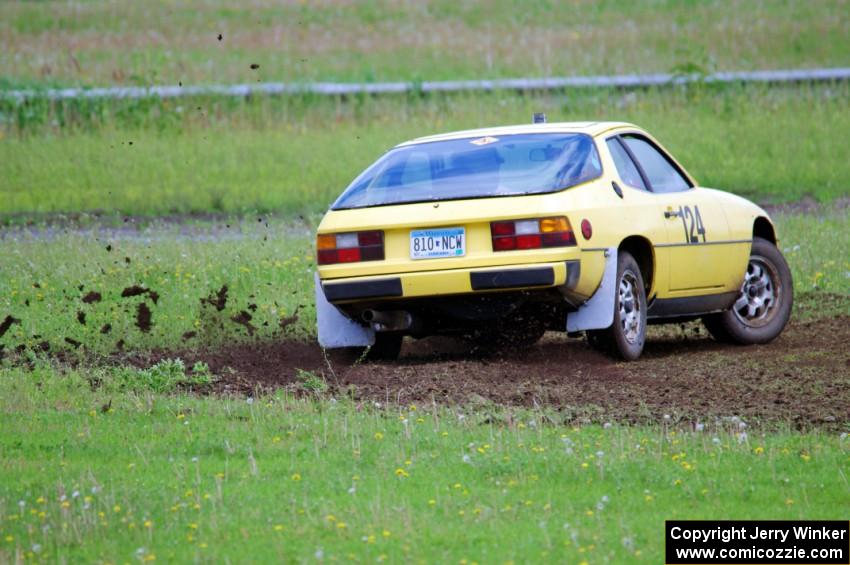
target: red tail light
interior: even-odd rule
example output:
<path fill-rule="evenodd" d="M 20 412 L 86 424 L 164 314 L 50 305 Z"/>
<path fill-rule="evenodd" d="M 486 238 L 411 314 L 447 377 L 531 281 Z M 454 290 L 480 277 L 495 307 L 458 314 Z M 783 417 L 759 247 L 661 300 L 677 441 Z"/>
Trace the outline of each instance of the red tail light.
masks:
<path fill-rule="evenodd" d="M 382 260 L 384 259 L 384 232 L 379 230 L 352 232 L 333 234 L 321 234 L 317 236 L 317 263 L 321 265 Z"/>
<path fill-rule="evenodd" d="M 552 217 L 548 218 L 491 222 L 491 232 L 493 251 L 520 250 L 572 246 L 576 245 L 576 240 L 569 221 L 566 217 Z"/>

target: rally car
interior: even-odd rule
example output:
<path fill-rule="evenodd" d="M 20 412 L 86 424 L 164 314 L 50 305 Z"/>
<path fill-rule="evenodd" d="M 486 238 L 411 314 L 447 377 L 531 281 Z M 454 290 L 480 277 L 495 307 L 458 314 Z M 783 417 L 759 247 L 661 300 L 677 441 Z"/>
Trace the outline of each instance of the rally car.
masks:
<path fill-rule="evenodd" d="M 325 348 L 364 347 L 373 358 L 396 358 L 404 336 L 460 335 L 494 348 L 529 346 L 549 329 L 587 338 L 590 344 L 625 360 L 636 360 L 643 350 L 648 323 L 677 322 L 700 318 L 714 339 L 742 344 L 767 343 L 779 335 L 789 319 L 793 299 L 790 269 L 778 248 L 775 227 L 765 210 L 734 194 L 703 187 L 647 132 L 629 123 L 589 122 L 585 123 L 539 123 L 456 132 L 420 138 L 397 145 L 359 175 L 332 205 L 317 229 L 316 299 L 319 341 Z"/>

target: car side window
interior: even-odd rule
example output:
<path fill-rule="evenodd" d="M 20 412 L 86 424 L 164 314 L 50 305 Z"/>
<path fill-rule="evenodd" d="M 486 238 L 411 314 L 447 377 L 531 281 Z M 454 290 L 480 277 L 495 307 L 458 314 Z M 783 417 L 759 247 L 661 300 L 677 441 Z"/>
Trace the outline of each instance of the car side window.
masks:
<path fill-rule="evenodd" d="M 668 193 L 688 190 L 691 186 L 688 182 L 662 153 L 646 140 L 635 136 L 623 136 L 622 139 L 641 167 L 654 193 Z"/>
<path fill-rule="evenodd" d="M 631 187 L 646 190 L 646 187 L 636 166 L 617 138 L 611 138 L 606 141 L 608 148 L 620 177 L 623 182 Z"/>

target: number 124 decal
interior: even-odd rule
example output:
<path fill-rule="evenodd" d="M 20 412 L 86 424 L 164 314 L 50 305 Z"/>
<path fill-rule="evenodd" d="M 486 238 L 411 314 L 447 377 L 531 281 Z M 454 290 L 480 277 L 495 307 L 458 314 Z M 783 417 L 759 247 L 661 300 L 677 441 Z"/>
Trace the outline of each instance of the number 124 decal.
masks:
<path fill-rule="evenodd" d="M 706 241 L 706 234 L 698 206 L 694 206 L 692 211 L 691 206 L 679 206 L 679 215 L 682 221 L 685 234 L 685 239 L 687 243 L 699 243 L 701 238 L 702 243 Z"/>

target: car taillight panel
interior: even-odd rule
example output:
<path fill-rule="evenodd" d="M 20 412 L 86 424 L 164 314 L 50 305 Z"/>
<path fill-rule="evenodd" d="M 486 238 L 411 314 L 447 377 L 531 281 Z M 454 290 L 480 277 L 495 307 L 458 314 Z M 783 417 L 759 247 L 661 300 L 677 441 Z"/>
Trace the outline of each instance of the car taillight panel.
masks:
<path fill-rule="evenodd" d="M 529 219 L 491 222 L 491 229 L 493 251 L 502 251 L 536 249 L 576 245 L 576 240 L 568 219 L 562 216 L 537 219 Z"/>
<path fill-rule="evenodd" d="M 322 265 L 382 260 L 385 258 L 384 251 L 384 232 L 379 230 L 352 232 L 333 234 L 321 234 L 317 236 L 317 264 Z"/>

